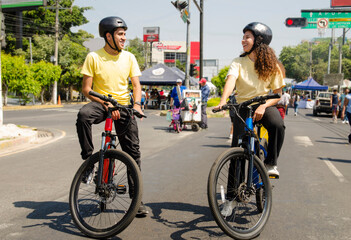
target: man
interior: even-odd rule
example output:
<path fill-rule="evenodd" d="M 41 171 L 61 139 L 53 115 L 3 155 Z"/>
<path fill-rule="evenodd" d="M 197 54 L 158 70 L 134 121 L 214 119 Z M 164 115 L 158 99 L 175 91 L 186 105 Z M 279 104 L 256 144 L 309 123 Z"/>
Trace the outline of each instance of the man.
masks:
<path fill-rule="evenodd" d="M 82 93 L 92 101 L 83 106 L 78 113 L 76 125 L 80 145 L 82 150 L 81 155 L 83 160 L 87 159 L 92 155 L 94 148 L 92 138 L 92 124 L 96 124 L 100 123 L 106 119 L 107 108 L 112 106 L 111 102 L 106 106 L 103 101 L 88 94 L 93 85 L 93 90 L 104 95 L 111 94 L 113 98 L 123 105 L 128 105 L 130 100 L 128 88 L 128 78 L 130 77 L 133 87 L 133 108 L 141 113 L 141 88 L 139 80 L 141 73 L 137 62 L 133 54 L 123 50 L 126 40 L 126 34 L 127 26 L 123 19 L 116 17 L 108 17 L 101 20 L 99 24 L 99 35 L 105 39 L 105 46 L 97 51 L 89 53 L 86 58 L 81 72 L 83 76 Z M 122 150 L 128 153 L 136 162 L 140 168 L 141 164 L 140 157 L 138 130 L 136 119 L 128 119 L 128 114 L 124 111 L 112 111 L 112 117 Z M 142 202 L 138 212 L 139 215 L 146 215 L 148 212 Z"/>
<path fill-rule="evenodd" d="M 173 89 L 171 93 L 171 99 L 170 104 L 171 108 L 173 105 L 177 108 L 181 107 L 180 106 L 181 101 L 182 97 L 181 95 L 184 89 L 185 91 L 186 87 L 187 86 L 182 86 L 182 81 L 181 79 L 177 79 L 176 81 L 176 85 Z"/>
<path fill-rule="evenodd" d="M 202 98 L 201 107 L 201 121 L 200 126 L 202 129 L 206 129 L 208 128 L 207 119 L 207 113 L 206 111 L 208 98 L 210 94 L 210 89 L 206 82 L 207 82 L 205 78 L 202 78 L 199 82 L 199 83 L 201 87 L 201 100 Z"/>
<path fill-rule="evenodd" d="M 290 94 L 287 93 L 286 89 L 283 89 L 283 94 L 280 99 L 278 103 L 277 104 L 277 109 L 278 109 L 283 120 L 284 120 L 285 116 L 286 114 L 287 116 L 288 103 L 289 105 L 290 98 Z"/>

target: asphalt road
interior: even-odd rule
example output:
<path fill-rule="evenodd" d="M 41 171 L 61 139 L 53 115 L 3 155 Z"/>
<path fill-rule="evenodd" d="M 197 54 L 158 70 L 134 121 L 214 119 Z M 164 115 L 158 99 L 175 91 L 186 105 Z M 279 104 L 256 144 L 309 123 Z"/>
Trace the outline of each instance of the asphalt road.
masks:
<path fill-rule="evenodd" d="M 351 181 L 351 146 L 346 142 L 350 127 L 342 123 L 332 124 L 330 116 L 312 117 L 312 110 L 301 110 L 298 116 L 289 115 L 286 119 L 286 137 L 278 164 L 281 178 L 273 181 L 273 209 L 268 223 L 258 239 L 351 239 L 351 191 L 349 185 Z M 136 218 L 127 229 L 114 239 L 229 239 L 217 226 L 212 217 L 208 206 L 206 189 L 208 173 L 213 162 L 220 153 L 230 146 L 228 139 L 230 124 L 229 118 L 209 118 L 210 129 L 198 132 L 186 131 L 179 134 L 167 131 L 168 123 L 165 118 L 158 115 L 158 111 L 146 110 L 148 117 L 139 123 L 142 157 L 142 171 L 144 183 L 143 201 L 151 212 L 146 218 Z M 4 122 L 25 125 L 53 130 L 58 138 L 64 133 L 63 137 L 52 143 L 41 147 L 1 157 L 0 180 L 0 239 L 86 239 L 72 223 L 68 203 L 68 194 L 71 181 L 81 161 L 79 155 L 80 151 L 74 126 L 77 112 L 80 106 L 76 105 L 63 108 L 21 111 L 4 111 Z M 95 146 L 99 146 L 100 136 L 103 125 L 94 127 Z"/>

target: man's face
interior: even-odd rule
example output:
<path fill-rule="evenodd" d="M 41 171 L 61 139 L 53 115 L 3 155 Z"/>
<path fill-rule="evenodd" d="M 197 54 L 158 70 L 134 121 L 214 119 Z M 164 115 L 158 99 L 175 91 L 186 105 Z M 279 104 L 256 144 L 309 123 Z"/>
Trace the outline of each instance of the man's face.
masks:
<path fill-rule="evenodd" d="M 124 49 L 125 44 L 126 40 L 126 32 L 124 28 L 117 28 L 114 33 L 114 37 L 116 44 L 119 49 Z M 112 46 L 114 46 L 113 41 L 111 34 L 107 33 L 107 38 L 109 42 Z"/>

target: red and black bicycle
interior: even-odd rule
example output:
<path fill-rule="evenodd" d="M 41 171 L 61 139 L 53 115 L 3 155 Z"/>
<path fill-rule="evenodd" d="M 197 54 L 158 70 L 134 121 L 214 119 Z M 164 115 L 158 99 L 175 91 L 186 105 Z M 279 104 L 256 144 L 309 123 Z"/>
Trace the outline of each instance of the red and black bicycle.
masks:
<path fill-rule="evenodd" d="M 82 164 L 75 175 L 71 186 L 69 200 L 71 215 L 77 227 L 85 234 L 90 237 L 97 238 L 107 238 L 116 235 L 125 229 L 132 221 L 136 215 L 141 202 L 143 188 L 141 174 L 138 166 L 132 157 L 125 152 L 118 149 L 117 134 L 112 132 L 113 121 L 112 118 L 112 112 L 116 110 L 123 111 L 127 111 L 131 118 L 134 116 L 141 118 L 147 117 L 132 108 L 120 105 L 111 95 L 107 97 L 92 91 L 88 94 L 99 98 L 106 102 L 110 102 L 114 107 L 108 109 L 107 117 L 105 121 L 105 129 L 102 135 L 101 149 Z"/>

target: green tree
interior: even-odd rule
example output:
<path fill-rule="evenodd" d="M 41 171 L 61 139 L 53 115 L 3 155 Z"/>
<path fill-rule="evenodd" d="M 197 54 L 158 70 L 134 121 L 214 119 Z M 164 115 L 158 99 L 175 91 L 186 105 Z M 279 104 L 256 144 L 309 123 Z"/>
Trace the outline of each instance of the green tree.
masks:
<path fill-rule="evenodd" d="M 13 91 L 17 93 L 22 98 L 25 100 L 29 99 L 29 94 L 33 94 L 34 96 L 38 96 L 40 89 L 40 85 L 34 78 L 29 66 L 25 62 L 24 56 L 12 56 L 7 54 L 1 53 L 1 59 L 2 81 L 4 92 L 4 105 L 7 105 L 7 96 L 9 91 Z"/>
<path fill-rule="evenodd" d="M 35 80 L 40 84 L 41 91 L 40 92 L 41 99 L 41 103 L 44 104 L 44 96 L 45 90 L 48 90 L 53 83 L 54 82 L 60 80 L 61 70 L 60 66 L 56 66 L 51 63 L 46 62 L 44 61 L 40 61 L 31 65 L 30 70 L 32 71 L 32 75 Z"/>
<path fill-rule="evenodd" d="M 68 71 L 67 71 L 63 74 L 61 78 L 61 82 L 60 82 L 62 86 L 66 87 L 67 91 L 66 96 L 66 101 L 71 100 L 73 100 L 73 89 L 77 90 L 80 92 L 82 87 L 82 83 L 83 75 L 80 73 L 81 69 L 82 68 L 76 65 L 72 65 L 68 67 Z M 68 99 L 68 96 L 70 96 L 70 99 Z"/>
<path fill-rule="evenodd" d="M 47 8 L 41 7 L 34 10 L 27 11 L 23 11 L 23 35 L 26 37 L 31 37 L 36 34 L 41 35 L 43 34 L 48 35 L 55 35 L 55 20 L 56 16 L 55 9 L 56 0 L 47 0 Z M 74 0 L 58 0 L 60 8 L 59 13 L 59 30 L 60 38 L 68 34 L 72 39 L 74 41 L 81 39 L 82 35 L 86 35 L 88 33 L 81 34 L 85 31 L 78 31 L 78 33 L 73 33 L 71 30 L 72 27 L 80 26 L 89 22 L 84 15 L 84 12 L 91 9 L 91 7 L 79 7 L 73 5 Z M 14 15 L 8 14 L 5 20 L 7 37 L 6 38 L 7 45 L 5 49 L 6 53 L 12 53 L 15 49 L 16 40 L 14 37 L 13 33 L 16 32 L 15 27 L 17 24 L 17 18 L 15 14 Z M 29 46 L 27 38 L 23 38 L 23 49 L 26 51 Z"/>
<path fill-rule="evenodd" d="M 214 76 L 211 80 L 211 81 L 217 88 L 218 93 L 221 95 L 222 95 L 223 90 L 225 83 L 225 79 L 229 70 L 229 66 L 226 66 L 220 70 L 217 76 Z"/>
<path fill-rule="evenodd" d="M 128 45 L 126 48 L 126 50 L 134 54 L 142 72 L 145 68 L 144 45 L 143 41 L 139 38 L 136 37 L 136 38 L 129 40 L 128 41 Z"/>

